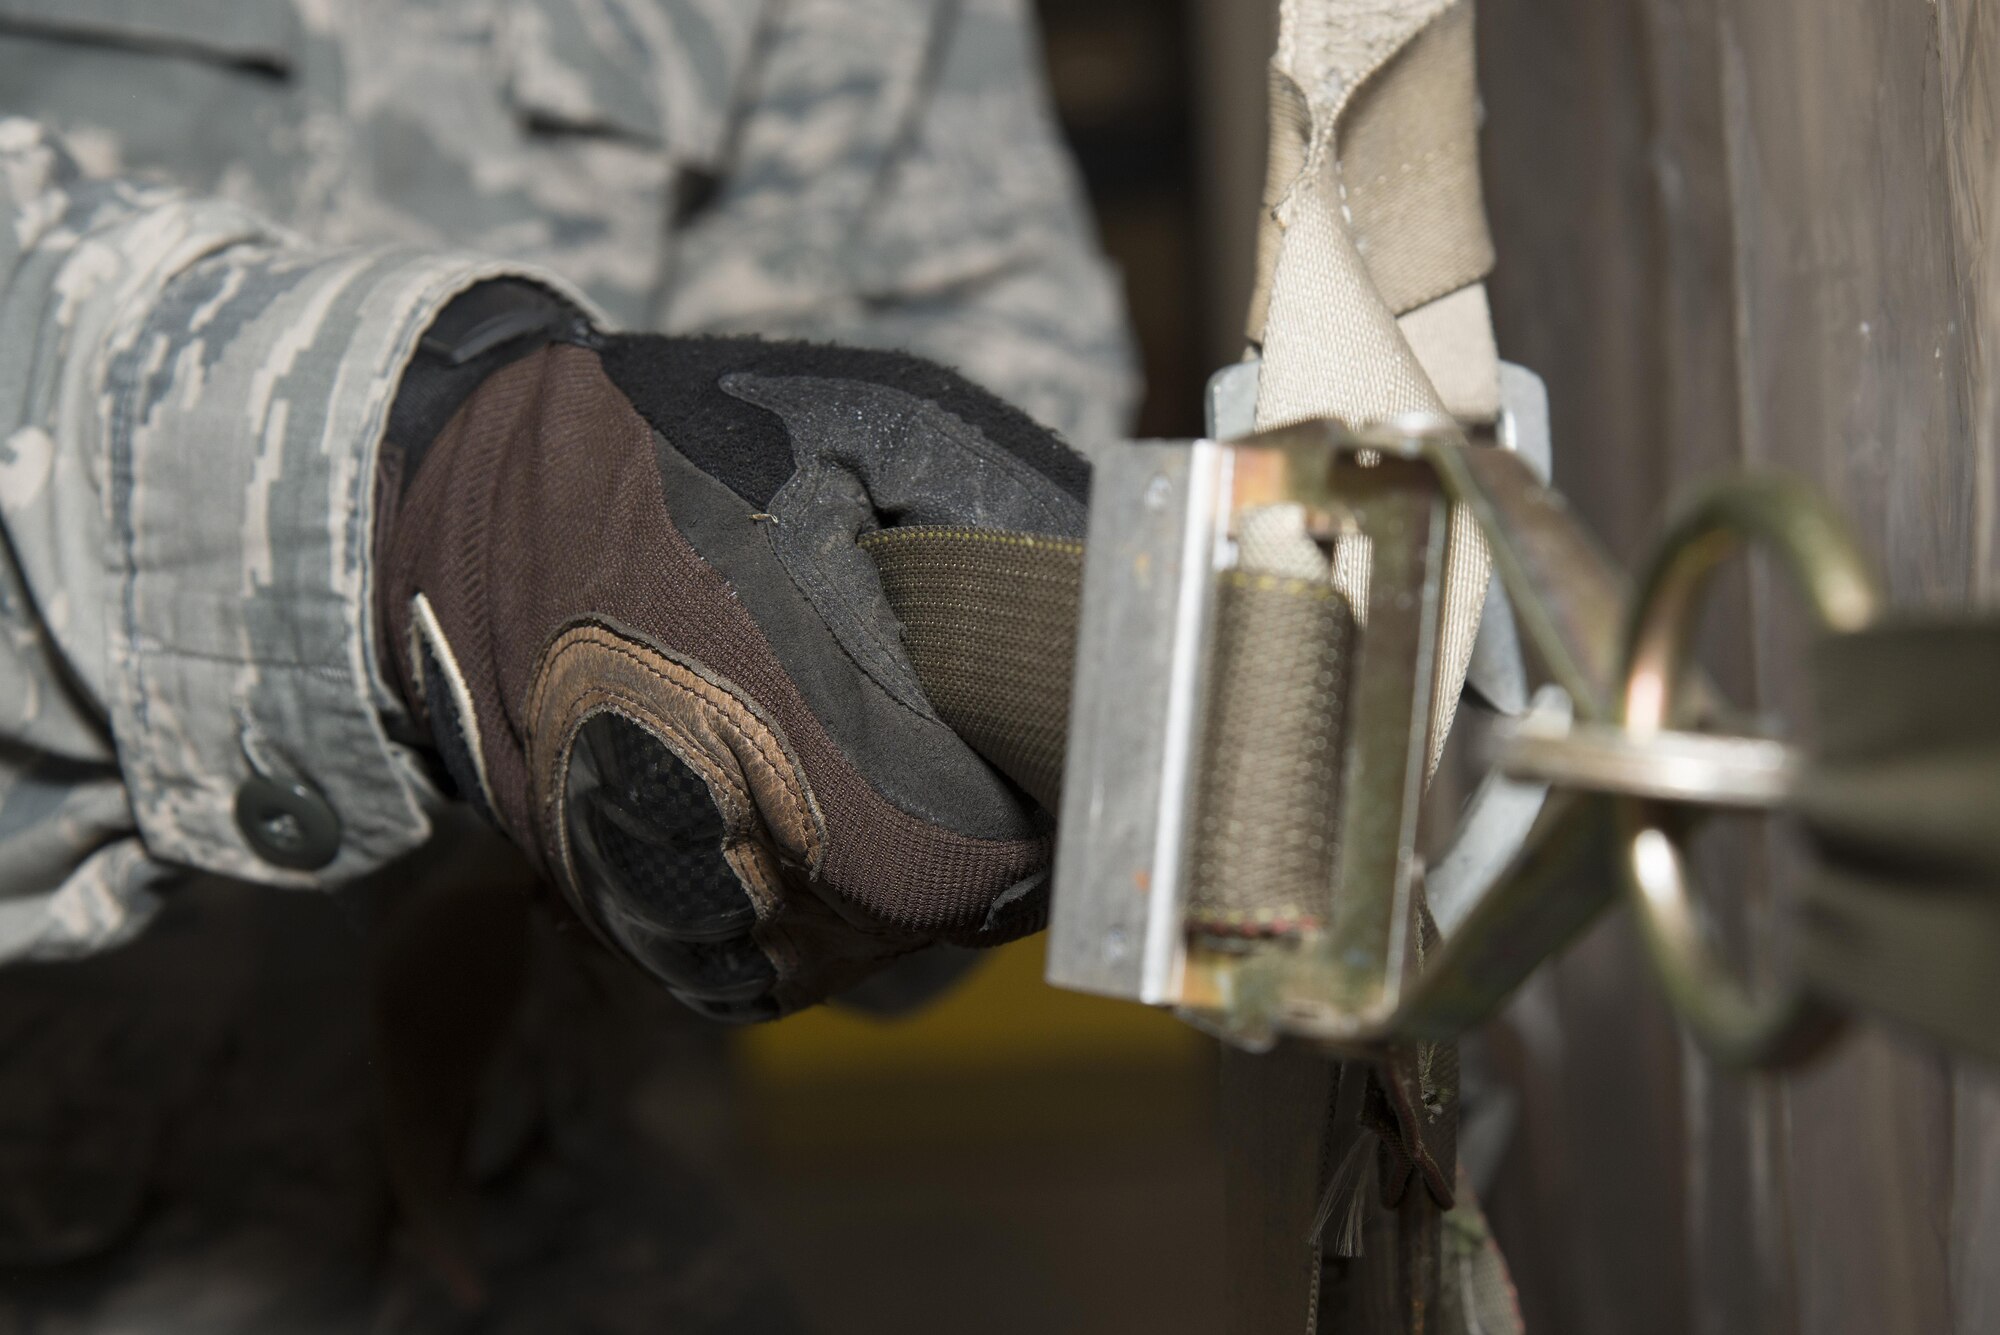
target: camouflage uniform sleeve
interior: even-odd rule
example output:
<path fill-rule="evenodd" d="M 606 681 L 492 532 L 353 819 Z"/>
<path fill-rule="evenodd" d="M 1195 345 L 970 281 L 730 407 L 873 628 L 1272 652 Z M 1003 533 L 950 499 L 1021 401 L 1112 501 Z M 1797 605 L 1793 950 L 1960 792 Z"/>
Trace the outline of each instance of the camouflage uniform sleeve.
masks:
<path fill-rule="evenodd" d="M 1026 0 L 797 0 L 783 8 L 768 38 L 720 192 L 683 235 L 662 320 L 671 331 L 748 331 L 904 348 L 955 366 L 1086 448 L 1126 433 L 1139 389 L 1118 279 L 1102 255 L 1074 168 L 1059 138 L 1049 106 L 1037 38 Z"/>
<path fill-rule="evenodd" d="M 366 872 L 422 843 L 434 794 L 411 752 L 391 741 L 396 704 L 378 669 L 368 591 L 375 454 L 399 373 L 433 314 L 465 286 L 502 272 L 550 283 L 543 275 L 419 248 L 317 251 L 238 207 L 153 186 L 83 177 L 52 135 L 33 121 L 0 118 L 0 666 L 0 959 L 83 954 L 136 932 L 175 869 L 194 868 L 289 887 L 333 884 Z M 312 872 L 281 869 L 258 857 L 234 818 L 238 789 L 256 776 L 307 786 L 337 814 L 341 834 L 332 860 Z"/>

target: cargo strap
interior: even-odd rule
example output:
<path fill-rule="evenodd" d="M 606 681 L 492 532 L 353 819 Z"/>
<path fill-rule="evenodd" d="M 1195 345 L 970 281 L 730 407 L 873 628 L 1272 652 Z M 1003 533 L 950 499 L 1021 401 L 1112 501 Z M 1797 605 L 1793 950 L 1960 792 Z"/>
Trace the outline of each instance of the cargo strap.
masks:
<path fill-rule="evenodd" d="M 1345 687 L 1354 627 L 1344 597 L 1328 582 L 1240 569 L 1224 573 L 1216 593 L 1214 633 L 1186 926 L 1212 943 L 1293 938 L 1322 928 L 1336 881 L 1335 815 L 1340 797 Z M 1320 1184 L 1298 1199 L 1272 1286 L 1257 1306 L 1315 1326 L 1325 1319 L 1368 1334 L 1403 1330 L 1434 1294 L 1455 1331 L 1518 1332 L 1511 1288 L 1477 1205 L 1455 1176 L 1456 1045 L 1425 1042 L 1390 1050 L 1379 1064 L 1345 1066 L 1340 1076 L 1369 1091 L 1355 1118 L 1314 1117 L 1307 1137 L 1274 1160 L 1270 1172 L 1312 1185 L 1311 1163 L 1321 1161 Z M 863 536 L 919 677 L 941 718 L 1000 770 L 1053 810 L 1059 805 L 1084 557 L 1083 544 L 1070 539 L 942 526 L 912 526 Z M 1365 1134 L 1354 1155 L 1369 1171 L 1339 1178 L 1325 1151 Z M 1256 1244 L 1270 1249 L 1272 1197 L 1257 1208 Z M 1435 945 L 1435 925 L 1420 907 L 1423 944 Z M 1252 1110 L 1255 1121 L 1296 1112 L 1274 1106 Z M 1321 1264 L 1334 1267 L 1336 1282 L 1321 1295 Z M 1326 1230 L 1333 1214 L 1356 1221 L 1354 1229 Z M 1266 1276 L 1264 1266 L 1236 1267 L 1240 1279 Z M 1359 1244 L 1374 1248 L 1365 1266 L 1353 1258 Z M 1275 1185 L 1261 1178 L 1249 1188 L 1261 1196 Z"/>
<path fill-rule="evenodd" d="M 1360 429 L 1412 411 L 1491 420 L 1498 408 L 1498 361 L 1482 281 L 1493 260 L 1478 183 L 1472 0 L 1281 0 L 1279 42 L 1271 64 L 1271 130 L 1256 289 L 1247 333 L 1262 362 L 1254 423 L 1261 431 L 1328 416 Z M 1273 1292 L 1277 1311 L 1301 1312 L 1303 1328 L 1366 1331 L 1453 1330 L 1518 1331 L 1512 1306 L 1448 1310 L 1437 1216 L 1412 1198 L 1383 1239 L 1364 1263 L 1335 1264 L 1325 1294 L 1315 1264 L 1305 1293 Z M 1431 763 L 1437 762 L 1469 667 L 1491 567 L 1486 544 L 1469 512 L 1455 505 L 1446 541 L 1442 615 L 1430 709 Z M 1367 623 L 1372 548 L 1352 535 L 1337 542 L 1329 574 L 1358 622 Z M 1272 1249 L 1285 1250 L 1284 1184 L 1267 1180 L 1248 1226 Z M 1282 1111 L 1262 1106 L 1228 1130 L 1235 1142 L 1261 1139 L 1284 1120 Z M 1308 1250 L 1324 1256 L 1317 1232 Z"/>

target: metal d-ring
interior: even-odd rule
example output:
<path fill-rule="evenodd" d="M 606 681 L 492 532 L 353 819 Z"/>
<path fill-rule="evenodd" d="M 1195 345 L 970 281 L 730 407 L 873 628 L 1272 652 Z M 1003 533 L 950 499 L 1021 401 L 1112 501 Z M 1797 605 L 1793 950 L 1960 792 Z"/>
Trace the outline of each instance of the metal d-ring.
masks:
<path fill-rule="evenodd" d="M 1740 546 L 1752 542 L 1771 548 L 1802 591 L 1822 625 L 1833 631 L 1855 631 L 1874 619 L 1883 600 L 1876 579 L 1845 527 L 1817 496 L 1794 481 L 1760 478 L 1729 481 L 1702 493 L 1672 524 L 1643 576 L 1625 644 L 1621 722 L 1628 741 L 1638 746 L 1675 726 L 1676 697 L 1687 673 L 1701 595 L 1718 564 Z M 1612 799 L 1619 833 L 1620 868 L 1656 968 L 1672 1004 L 1704 1047 L 1720 1060 L 1768 1066 L 1803 1054 L 1834 1028 L 1838 1018 L 1796 984 L 1763 996 L 1753 996 L 1719 960 L 1695 916 L 1689 876 L 1670 802 L 1629 796 Z"/>

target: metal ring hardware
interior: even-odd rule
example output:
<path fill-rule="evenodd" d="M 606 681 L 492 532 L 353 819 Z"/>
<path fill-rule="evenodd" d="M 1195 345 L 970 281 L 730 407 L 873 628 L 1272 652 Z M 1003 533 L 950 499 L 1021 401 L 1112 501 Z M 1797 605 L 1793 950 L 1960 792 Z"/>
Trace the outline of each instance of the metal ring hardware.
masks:
<path fill-rule="evenodd" d="M 1856 631 L 1875 618 L 1882 601 L 1878 583 L 1858 548 L 1833 513 L 1800 484 L 1774 479 L 1732 481 L 1702 493 L 1668 530 L 1640 585 L 1624 648 L 1621 701 L 1623 734 L 1636 749 L 1675 730 L 1676 699 L 1688 672 L 1701 595 L 1719 563 L 1746 542 L 1771 548 L 1802 591 L 1821 624 L 1831 631 Z M 1720 1060 L 1763 1065 L 1794 1059 L 1833 1031 L 1836 1016 L 1797 985 L 1755 998 L 1719 960 L 1697 920 L 1673 802 L 1638 796 L 1613 797 L 1621 870 L 1653 962 L 1672 1004 L 1705 1048 Z"/>

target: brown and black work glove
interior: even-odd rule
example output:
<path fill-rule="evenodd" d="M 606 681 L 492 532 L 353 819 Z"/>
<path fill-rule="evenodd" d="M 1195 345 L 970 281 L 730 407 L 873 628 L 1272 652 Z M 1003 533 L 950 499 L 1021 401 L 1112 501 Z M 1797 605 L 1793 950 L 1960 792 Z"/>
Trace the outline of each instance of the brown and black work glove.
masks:
<path fill-rule="evenodd" d="M 774 1017 L 842 990 L 888 960 L 929 943 L 994 944 L 1039 928 L 1045 912 L 1049 819 L 941 722 L 914 674 L 861 537 L 882 527 L 943 524 L 1081 535 L 1088 467 L 1055 436 L 950 371 L 902 354 L 745 339 L 604 338 L 555 332 L 481 379 L 427 449 L 415 442 L 399 501 L 386 508 L 380 605 L 403 691 L 459 786 L 522 846 L 589 922 L 699 1011 L 730 1020 Z"/>

